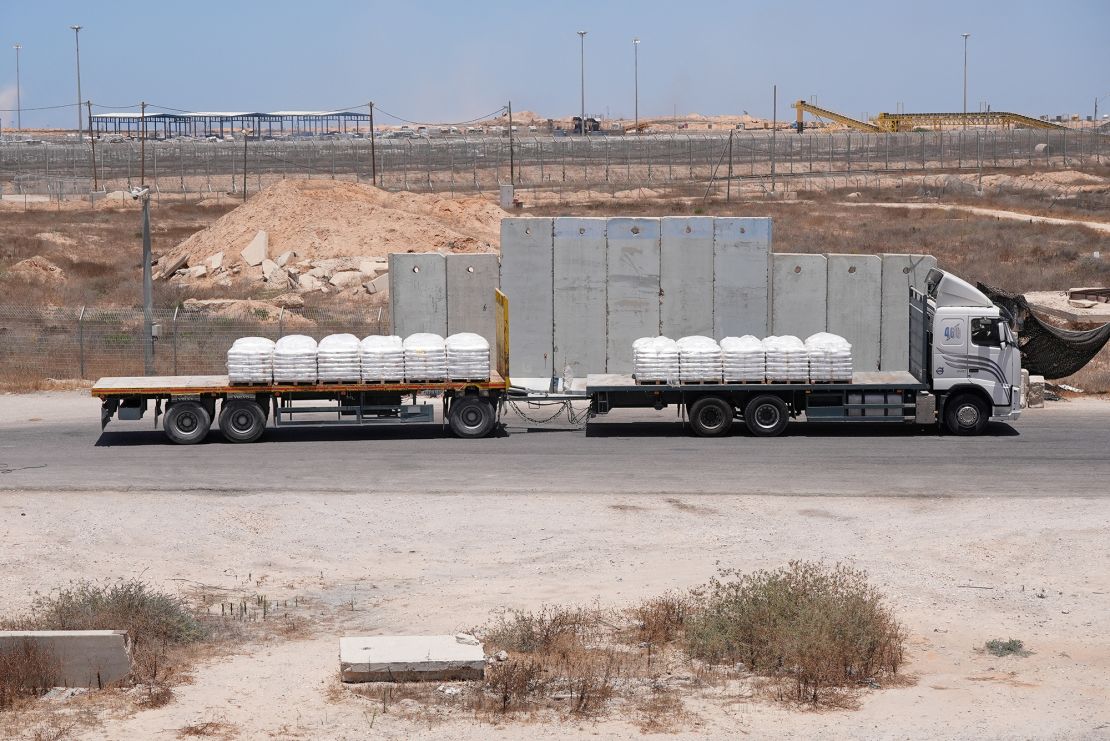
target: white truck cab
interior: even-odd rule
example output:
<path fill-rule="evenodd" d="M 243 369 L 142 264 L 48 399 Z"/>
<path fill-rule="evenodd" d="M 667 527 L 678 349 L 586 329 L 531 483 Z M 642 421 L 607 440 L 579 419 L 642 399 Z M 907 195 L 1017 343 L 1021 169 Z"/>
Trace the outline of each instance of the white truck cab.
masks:
<path fill-rule="evenodd" d="M 938 416 L 952 432 L 959 434 L 978 434 L 991 421 L 1010 421 L 1019 418 L 1021 407 L 1021 359 L 1016 340 L 1000 310 L 979 290 L 962 279 L 941 270 L 932 270 L 927 279 L 927 300 L 931 331 L 929 380 L 938 403 Z"/>

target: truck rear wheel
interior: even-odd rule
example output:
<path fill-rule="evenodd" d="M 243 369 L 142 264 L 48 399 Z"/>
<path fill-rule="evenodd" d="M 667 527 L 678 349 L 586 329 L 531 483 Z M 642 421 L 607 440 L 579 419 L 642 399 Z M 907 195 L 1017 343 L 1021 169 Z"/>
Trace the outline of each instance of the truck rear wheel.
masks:
<path fill-rule="evenodd" d="M 464 396 L 453 399 L 450 406 L 448 423 L 453 433 L 461 438 L 479 438 L 487 436 L 497 422 L 493 405 L 486 400 L 475 396 Z"/>
<path fill-rule="evenodd" d="M 744 416 L 745 423 L 752 435 L 770 437 L 780 435 L 786 428 L 789 422 L 789 414 L 785 403 L 779 397 L 770 395 L 762 395 L 751 399 L 745 407 Z"/>
<path fill-rule="evenodd" d="M 228 400 L 223 403 L 219 420 L 219 427 L 226 440 L 233 443 L 246 443 L 253 442 L 260 438 L 265 431 L 266 421 L 266 415 L 262 407 L 256 401 L 242 400 Z"/>
<path fill-rule="evenodd" d="M 186 445 L 199 443 L 207 437 L 211 424 L 211 417 L 203 405 L 194 401 L 184 401 L 171 404 L 164 415 L 164 432 L 173 443 Z"/>
<path fill-rule="evenodd" d="M 728 401 L 718 397 L 703 397 L 692 404 L 689 408 L 690 423 L 696 435 L 703 437 L 724 436 L 731 428 L 734 416 L 734 409 Z"/>
<path fill-rule="evenodd" d="M 975 394 L 959 394 L 945 403 L 944 418 L 946 429 L 953 434 L 969 436 L 983 434 L 989 422 L 989 410 L 983 400 Z"/>

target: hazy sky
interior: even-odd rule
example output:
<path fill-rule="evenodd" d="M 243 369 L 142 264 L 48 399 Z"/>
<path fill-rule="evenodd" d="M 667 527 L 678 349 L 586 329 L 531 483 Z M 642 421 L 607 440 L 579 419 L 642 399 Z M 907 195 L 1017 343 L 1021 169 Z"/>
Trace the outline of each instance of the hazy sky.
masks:
<path fill-rule="evenodd" d="M 779 85 L 779 118 L 791 116 L 790 101 L 816 94 L 818 103 L 854 116 L 894 110 L 900 101 L 907 111 L 960 110 L 962 103 L 962 32 L 970 32 L 968 108 L 987 100 L 993 108 L 1033 114 L 1092 113 L 1094 97 L 1110 95 L 1110 0 L 873 2 L 740 1 L 442 2 L 435 0 L 394 0 L 390 2 L 101 2 L 0 0 L 0 109 L 15 109 L 15 53 L 11 44 L 20 42 L 23 126 L 66 125 L 76 117 L 72 109 L 34 112 L 27 109 L 76 101 L 73 24 L 81 24 L 82 97 L 110 107 L 146 101 L 187 110 L 329 109 L 374 101 L 380 108 L 410 119 L 433 122 L 460 121 L 488 113 L 511 99 L 515 110 L 533 110 L 544 116 L 570 115 L 579 109 L 579 30 L 586 30 L 586 109 L 591 113 L 633 115 L 633 36 L 640 36 L 640 116 L 679 112 L 771 114 L 771 84 Z M 0 111 L 6 129 L 16 114 Z M 1110 113 L 1109 96 L 1100 102 L 1100 112 Z"/>

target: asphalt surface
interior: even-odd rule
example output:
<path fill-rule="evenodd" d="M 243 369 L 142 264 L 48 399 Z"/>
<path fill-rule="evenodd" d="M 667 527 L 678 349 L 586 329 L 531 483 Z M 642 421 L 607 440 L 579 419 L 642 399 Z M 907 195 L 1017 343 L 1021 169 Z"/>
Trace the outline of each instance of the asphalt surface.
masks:
<path fill-rule="evenodd" d="M 215 494 L 305 491 L 465 494 L 469 493 L 752 494 L 903 496 L 1105 496 L 1110 475 L 1110 402 L 1092 400 L 1052 403 L 1046 409 L 1028 410 L 1014 425 L 992 424 L 986 436 L 972 438 L 946 436 L 911 426 L 794 423 L 782 438 L 756 439 L 738 431 L 725 439 L 694 438 L 675 421 L 674 410 L 614 413 L 591 423 L 586 431 L 508 431 L 487 440 L 461 440 L 450 437 L 439 426 L 269 430 L 261 442 L 247 445 L 227 444 L 215 430 L 204 445 L 179 446 L 168 443 L 149 417 L 139 422 L 113 422 L 101 433 L 98 401 L 78 392 L 0 397 L 0 490 L 79 491 L 209 491 Z"/>

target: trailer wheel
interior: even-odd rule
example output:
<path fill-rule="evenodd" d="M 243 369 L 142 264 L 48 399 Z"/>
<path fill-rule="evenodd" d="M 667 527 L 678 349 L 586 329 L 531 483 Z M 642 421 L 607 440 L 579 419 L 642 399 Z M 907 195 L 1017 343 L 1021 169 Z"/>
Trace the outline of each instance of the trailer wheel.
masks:
<path fill-rule="evenodd" d="M 171 404 L 164 415 L 164 432 L 173 443 L 186 445 L 199 443 L 205 439 L 211 426 L 211 417 L 209 413 L 201 403 L 193 401 L 184 401 Z"/>
<path fill-rule="evenodd" d="M 710 396 L 699 399 L 689 407 L 689 416 L 691 425 L 696 435 L 703 437 L 713 437 L 726 435 L 731 428 L 735 414 L 732 405 L 722 398 Z"/>
<path fill-rule="evenodd" d="M 953 434 L 969 436 L 983 434 L 989 422 L 989 410 L 981 398 L 976 395 L 964 393 L 956 396 L 945 404 L 944 419 L 947 430 Z"/>
<path fill-rule="evenodd" d="M 219 421 L 220 430 L 227 441 L 234 443 L 246 443 L 253 442 L 259 439 L 265 431 L 266 421 L 266 415 L 262 407 L 256 401 L 240 400 L 226 400 L 222 405 Z"/>
<path fill-rule="evenodd" d="M 461 438 L 479 438 L 487 436 L 493 428 L 496 422 L 494 406 L 480 397 L 472 396 L 463 396 L 452 400 L 449 412 L 449 425 L 454 434 Z"/>
<path fill-rule="evenodd" d="M 769 395 L 762 395 L 751 399 L 745 408 L 744 417 L 745 423 L 752 435 L 770 437 L 780 435 L 786 428 L 789 422 L 789 415 L 786 405 L 780 397 Z"/>

